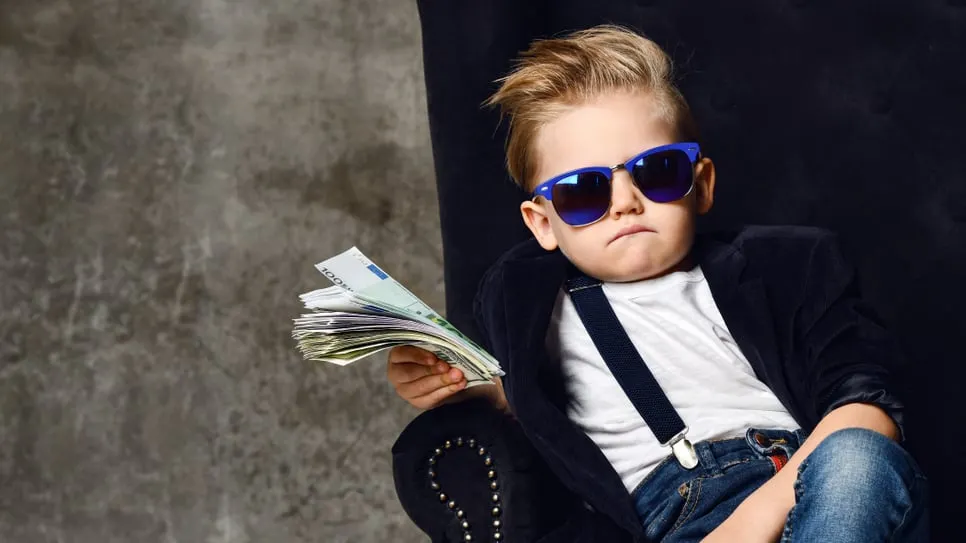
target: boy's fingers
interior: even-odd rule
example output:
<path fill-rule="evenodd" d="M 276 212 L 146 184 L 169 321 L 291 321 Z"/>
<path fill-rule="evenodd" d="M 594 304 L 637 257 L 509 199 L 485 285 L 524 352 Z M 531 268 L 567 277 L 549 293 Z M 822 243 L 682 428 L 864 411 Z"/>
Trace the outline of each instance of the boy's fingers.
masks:
<path fill-rule="evenodd" d="M 389 364 L 407 362 L 424 365 L 431 365 L 438 361 L 437 357 L 432 353 L 424 349 L 407 345 L 393 348 L 390 352 L 389 357 Z"/>
<path fill-rule="evenodd" d="M 396 389 L 400 396 L 412 402 L 417 399 L 435 393 L 440 390 L 456 385 L 461 387 L 465 383 L 462 374 L 459 370 L 452 369 L 444 374 L 427 376 L 408 382 L 399 384 Z"/>
<path fill-rule="evenodd" d="M 466 384 L 466 380 L 461 380 L 460 382 L 440 388 L 438 388 L 426 394 L 410 400 L 410 404 L 422 409 L 428 409 L 434 407 L 447 398 L 465 388 Z"/>
<path fill-rule="evenodd" d="M 390 381 L 396 385 L 408 383 L 427 376 L 434 375 L 439 375 L 445 373 L 449 366 L 441 361 L 435 364 L 427 366 L 413 363 L 401 363 L 389 364 L 388 372 Z"/>

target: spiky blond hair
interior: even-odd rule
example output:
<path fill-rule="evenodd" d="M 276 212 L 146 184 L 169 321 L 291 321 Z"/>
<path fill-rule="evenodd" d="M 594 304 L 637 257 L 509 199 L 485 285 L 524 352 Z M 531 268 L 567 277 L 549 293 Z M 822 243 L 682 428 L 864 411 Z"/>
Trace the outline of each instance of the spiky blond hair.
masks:
<path fill-rule="evenodd" d="M 672 81 L 672 63 L 670 57 L 654 42 L 626 28 L 612 25 L 604 25 L 574 32 L 564 37 L 534 41 L 518 58 L 512 71 L 497 81 L 500 85 L 498 90 L 483 103 L 487 106 L 499 106 L 501 115 L 509 119 L 509 132 L 506 145 L 507 168 L 514 181 L 528 191 L 536 181 L 531 179 L 536 169 L 536 158 L 533 146 L 538 130 L 568 109 L 609 92 L 620 91 L 638 91 L 647 93 L 654 101 L 660 115 L 675 129 L 680 140 L 699 141 L 699 134 L 687 102 Z"/>

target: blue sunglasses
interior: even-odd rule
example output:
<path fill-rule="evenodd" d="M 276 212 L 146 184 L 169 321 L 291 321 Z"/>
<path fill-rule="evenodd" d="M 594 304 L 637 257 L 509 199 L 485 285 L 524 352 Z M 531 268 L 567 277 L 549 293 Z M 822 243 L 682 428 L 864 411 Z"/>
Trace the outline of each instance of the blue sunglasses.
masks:
<path fill-rule="evenodd" d="M 700 157 L 700 149 L 698 143 L 689 142 L 665 145 L 647 150 L 633 157 L 624 163 L 611 167 L 604 166 L 583 168 L 564 173 L 538 185 L 532 194 L 532 198 L 542 196 L 552 203 L 556 212 L 566 224 L 573 226 L 584 226 L 597 222 L 607 214 L 611 203 L 611 188 L 614 172 L 623 169 L 629 172 L 636 185 L 647 199 L 659 203 L 667 203 L 683 198 L 693 189 L 694 165 Z"/>

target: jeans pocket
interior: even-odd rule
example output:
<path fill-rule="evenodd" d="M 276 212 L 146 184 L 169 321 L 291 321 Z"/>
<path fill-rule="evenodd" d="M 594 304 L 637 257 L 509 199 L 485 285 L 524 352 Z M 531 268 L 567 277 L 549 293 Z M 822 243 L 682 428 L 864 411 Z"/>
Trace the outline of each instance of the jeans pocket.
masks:
<path fill-rule="evenodd" d="M 701 484 L 696 479 L 685 482 L 674 489 L 669 489 L 663 499 L 643 513 L 641 518 L 647 541 L 661 541 L 684 522 L 694 508 L 693 500 L 696 496 L 694 489 Z"/>
<path fill-rule="evenodd" d="M 691 516 L 697 508 L 704 479 L 702 476 L 691 480 L 679 486 L 676 493 L 681 497 L 680 506 L 677 514 L 674 519 L 674 522 L 670 524 L 670 528 L 664 536 L 672 534 L 682 526 Z"/>

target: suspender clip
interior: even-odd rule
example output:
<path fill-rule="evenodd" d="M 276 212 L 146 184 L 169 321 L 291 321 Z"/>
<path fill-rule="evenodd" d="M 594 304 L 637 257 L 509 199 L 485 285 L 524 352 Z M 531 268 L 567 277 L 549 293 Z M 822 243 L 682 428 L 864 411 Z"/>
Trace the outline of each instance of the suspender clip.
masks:
<path fill-rule="evenodd" d="M 670 446 L 672 452 L 681 466 L 689 470 L 695 468 L 699 462 L 697 454 L 693 445 L 686 437 L 688 429 L 686 426 L 683 431 L 677 434 L 668 441 L 665 445 Z"/>

